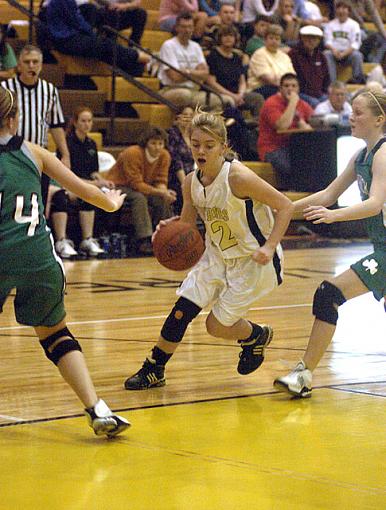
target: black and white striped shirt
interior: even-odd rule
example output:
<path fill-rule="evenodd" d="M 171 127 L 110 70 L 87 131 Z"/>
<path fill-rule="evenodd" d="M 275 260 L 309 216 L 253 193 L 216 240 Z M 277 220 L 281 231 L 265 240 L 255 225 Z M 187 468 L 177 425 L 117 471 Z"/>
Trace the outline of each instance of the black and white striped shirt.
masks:
<path fill-rule="evenodd" d="M 65 120 L 60 102 L 59 93 L 57 89 L 53 84 L 40 78 L 35 85 L 27 85 L 21 82 L 17 76 L 1 82 L 1 86 L 17 93 L 19 110 L 19 125 L 17 134 L 26 140 L 39 145 L 43 147 L 47 147 L 48 139 L 48 132 L 49 128 L 65 127 Z"/>

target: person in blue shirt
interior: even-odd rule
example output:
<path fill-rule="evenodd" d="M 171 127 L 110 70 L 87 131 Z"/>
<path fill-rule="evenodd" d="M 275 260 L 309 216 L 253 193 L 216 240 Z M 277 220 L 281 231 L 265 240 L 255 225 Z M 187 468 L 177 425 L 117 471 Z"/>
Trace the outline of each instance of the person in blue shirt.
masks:
<path fill-rule="evenodd" d="M 114 43 L 111 39 L 103 37 L 94 33 L 92 26 L 87 22 L 80 12 L 75 0 L 48 0 L 46 7 L 46 18 L 47 28 L 53 45 L 56 50 L 62 53 L 70 55 L 96 59 L 111 64 L 114 59 Z M 143 75 L 144 65 L 150 61 L 150 56 L 143 52 L 133 48 L 116 44 L 116 58 L 117 66 L 130 75 L 139 76 Z"/>

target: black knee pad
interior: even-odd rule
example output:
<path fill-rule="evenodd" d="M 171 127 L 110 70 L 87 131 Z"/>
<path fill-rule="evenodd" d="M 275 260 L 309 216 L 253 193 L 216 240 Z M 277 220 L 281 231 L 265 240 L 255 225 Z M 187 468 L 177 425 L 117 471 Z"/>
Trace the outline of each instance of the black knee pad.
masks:
<path fill-rule="evenodd" d="M 42 347 L 48 359 L 57 365 L 59 361 L 63 356 L 69 352 L 74 351 L 78 351 L 82 352 L 81 346 L 68 329 L 67 326 L 51 335 L 45 339 L 40 341 Z"/>
<path fill-rule="evenodd" d="M 190 322 L 198 315 L 201 310 L 202 309 L 190 301 L 182 297 L 180 297 L 175 304 L 164 324 L 161 331 L 161 335 L 166 341 L 177 343 L 181 341 Z"/>
<path fill-rule="evenodd" d="M 318 319 L 333 325 L 337 325 L 338 313 L 337 308 L 345 302 L 346 300 L 340 289 L 328 281 L 323 281 L 314 294 L 313 307 L 313 313 L 317 319 Z"/>
<path fill-rule="evenodd" d="M 66 190 L 62 189 L 53 194 L 51 202 L 51 211 L 52 213 L 59 212 L 67 212 L 69 208 L 69 199 Z"/>

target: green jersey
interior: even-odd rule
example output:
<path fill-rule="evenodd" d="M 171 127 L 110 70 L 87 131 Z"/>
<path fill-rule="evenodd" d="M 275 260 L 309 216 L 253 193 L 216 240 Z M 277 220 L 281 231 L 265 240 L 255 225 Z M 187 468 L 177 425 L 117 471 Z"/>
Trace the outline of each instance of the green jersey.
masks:
<path fill-rule="evenodd" d="M 374 147 L 366 158 L 366 149 L 363 149 L 359 154 L 355 162 L 355 170 L 357 175 L 357 179 L 362 201 L 363 201 L 369 198 L 369 193 L 372 182 L 372 165 L 375 154 L 382 144 L 386 142 L 386 138 L 382 138 Z M 382 211 L 377 215 L 364 219 L 369 237 L 376 249 L 386 249 L 386 202 Z"/>
<path fill-rule="evenodd" d="M 44 269 L 56 262 L 56 255 L 54 255 L 50 232 L 43 213 L 43 206 L 41 194 L 41 175 L 21 137 L 15 136 L 9 139 L 7 145 L 0 145 L 0 272 L 8 274 L 23 274 Z"/>

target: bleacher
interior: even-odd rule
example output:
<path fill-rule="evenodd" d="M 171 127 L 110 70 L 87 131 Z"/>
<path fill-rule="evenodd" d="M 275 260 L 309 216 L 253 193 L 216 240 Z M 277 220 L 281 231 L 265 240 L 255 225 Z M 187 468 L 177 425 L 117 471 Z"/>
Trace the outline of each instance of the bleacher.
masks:
<path fill-rule="evenodd" d="M 161 127 L 168 128 L 172 122 L 172 113 L 168 107 L 158 102 L 119 76 L 116 81 L 116 90 L 115 97 L 116 101 L 130 104 L 138 118 L 118 117 L 114 127 L 114 140 L 112 140 L 111 125 L 108 107 L 111 100 L 111 67 L 98 61 L 65 55 L 57 51 L 52 51 L 58 64 L 44 64 L 42 76 L 56 84 L 61 90 L 61 98 L 65 114 L 70 115 L 76 105 L 85 104 L 93 110 L 95 116 L 94 123 L 94 130 L 98 132 L 98 146 L 116 157 L 123 148 L 129 144 L 136 143 L 143 130 L 150 124 L 156 124 Z M 147 10 L 148 16 L 144 34 L 141 42 L 144 48 L 148 48 L 154 52 L 158 52 L 162 43 L 172 35 L 159 30 L 158 23 L 159 0 L 142 0 L 141 6 Z M 10 5 L 4 0 L 0 0 L 0 18 L 3 23 L 11 23 L 17 34 L 17 39 L 9 41 L 20 48 L 28 38 L 28 23 L 26 15 Z M 97 90 L 70 90 L 63 88 L 65 75 L 70 76 L 89 76 L 95 84 Z M 255 162 L 245 162 L 249 167 L 265 180 L 275 186 L 276 180 L 272 167 L 269 163 Z M 155 91 L 159 90 L 160 86 L 158 79 L 152 76 L 145 75 L 139 80 Z M 345 82 L 351 78 L 351 68 L 346 66 L 339 69 L 338 78 Z M 365 63 L 364 68 L 365 73 L 369 73 L 375 64 Z M 29 9 L 29 0 L 21 0 L 22 4 Z M 349 85 L 351 92 L 357 89 L 359 85 Z M 126 30 L 121 33 L 126 36 L 130 36 L 130 30 Z M 366 28 L 371 29 L 375 28 L 367 22 Z M 37 11 L 39 3 L 35 1 L 35 11 Z"/>

